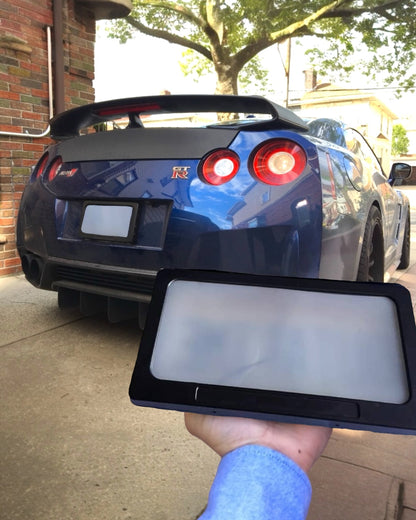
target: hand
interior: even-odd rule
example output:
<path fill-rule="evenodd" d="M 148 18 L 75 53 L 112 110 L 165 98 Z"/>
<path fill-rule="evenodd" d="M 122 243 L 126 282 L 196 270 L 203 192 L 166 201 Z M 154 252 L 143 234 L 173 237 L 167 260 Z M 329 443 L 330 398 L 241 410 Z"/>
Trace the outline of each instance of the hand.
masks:
<path fill-rule="evenodd" d="M 250 444 L 266 446 L 282 453 L 291 459 L 307 473 L 324 450 L 332 432 L 330 428 L 323 427 L 281 423 L 234 417 L 211 416 L 191 413 L 185 413 L 185 423 L 189 432 L 203 441 L 221 456 L 239 447 Z"/>

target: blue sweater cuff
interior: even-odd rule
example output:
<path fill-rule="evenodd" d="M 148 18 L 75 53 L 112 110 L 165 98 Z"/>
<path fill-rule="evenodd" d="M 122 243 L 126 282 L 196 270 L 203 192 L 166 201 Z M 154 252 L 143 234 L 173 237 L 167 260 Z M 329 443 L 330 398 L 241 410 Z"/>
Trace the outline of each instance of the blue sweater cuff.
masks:
<path fill-rule="evenodd" d="M 267 520 L 302 520 L 306 518 L 311 497 L 311 486 L 308 478 L 301 468 L 286 456 L 270 448 L 254 445 L 247 445 L 230 452 L 222 458 L 218 468 L 217 473 L 211 488 L 207 508 L 199 520 Z"/>

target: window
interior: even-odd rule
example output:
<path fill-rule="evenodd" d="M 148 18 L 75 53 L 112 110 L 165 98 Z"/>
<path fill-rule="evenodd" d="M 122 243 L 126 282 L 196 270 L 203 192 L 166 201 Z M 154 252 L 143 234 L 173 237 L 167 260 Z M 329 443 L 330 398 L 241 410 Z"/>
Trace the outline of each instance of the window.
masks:
<path fill-rule="evenodd" d="M 261 198 L 262 204 L 265 204 L 270 201 L 270 188 L 265 192 L 263 193 Z"/>
<path fill-rule="evenodd" d="M 369 169 L 371 174 L 377 171 L 385 176 L 385 174 L 377 157 L 367 142 L 364 138 L 360 133 L 353 129 L 346 129 L 345 134 L 347 148 L 358 157 L 362 162 L 364 167 Z"/>

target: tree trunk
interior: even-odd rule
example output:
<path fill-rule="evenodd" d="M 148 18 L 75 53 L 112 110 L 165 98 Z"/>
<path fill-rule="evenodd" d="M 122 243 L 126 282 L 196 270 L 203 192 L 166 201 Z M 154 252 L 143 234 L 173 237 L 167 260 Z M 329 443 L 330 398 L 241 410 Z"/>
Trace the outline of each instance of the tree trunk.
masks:
<path fill-rule="evenodd" d="M 215 68 L 217 76 L 217 80 L 216 85 L 215 94 L 230 95 L 238 95 L 238 71 L 231 65 L 226 65 L 219 63 L 220 64 L 215 64 Z"/>
<path fill-rule="evenodd" d="M 215 66 L 217 74 L 217 81 L 216 85 L 215 94 L 222 95 L 238 95 L 238 71 L 236 71 L 230 66 L 221 66 L 221 64 Z M 238 119 L 238 113 L 223 113 L 218 113 L 217 116 L 219 121 L 228 121 Z"/>

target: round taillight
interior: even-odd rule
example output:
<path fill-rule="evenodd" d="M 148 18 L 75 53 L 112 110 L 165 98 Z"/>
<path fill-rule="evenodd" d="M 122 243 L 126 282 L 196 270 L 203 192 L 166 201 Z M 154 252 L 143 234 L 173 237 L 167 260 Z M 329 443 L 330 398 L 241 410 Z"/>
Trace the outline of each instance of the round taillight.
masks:
<path fill-rule="evenodd" d="M 60 169 L 62 165 L 62 158 L 58 156 L 52 162 L 48 172 L 48 181 L 51 182 L 56 176 L 59 172 Z"/>
<path fill-rule="evenodd" d="M 212 152 L 201 161 L 199 168 L 199 173 L 202 180 L 212 185 L 221 185 L 231 180 L 235 176 L 238 171 L 240 163 L 238 155 L 233 151 L 226 149 L 220 149 Z"/>
<path fill-rule="evenodd" d="M 273 185 L 282 185 L 291 182 L 300 176 L 304 169 L 307 161 L 305 152 L 301 146 L 293 141 L 285 139 L 275 139 L 263 144 L 254 151 L 249 161 L 250 172 L 259 180 L 265 183 Z"/>
<path fill-rule="evenodd" d="M 32 179 L 35 180 L 41 177 L 44 171 L 45 171 L 45 167 L 48 161 L 49 155 L 48 153 L 45 153 L 41 158 L 35 167 Z"/>

